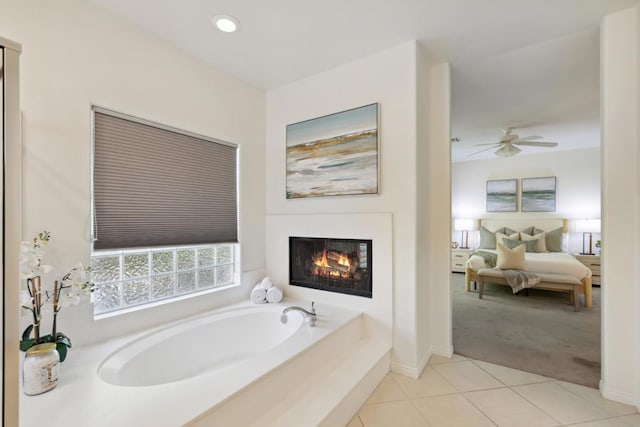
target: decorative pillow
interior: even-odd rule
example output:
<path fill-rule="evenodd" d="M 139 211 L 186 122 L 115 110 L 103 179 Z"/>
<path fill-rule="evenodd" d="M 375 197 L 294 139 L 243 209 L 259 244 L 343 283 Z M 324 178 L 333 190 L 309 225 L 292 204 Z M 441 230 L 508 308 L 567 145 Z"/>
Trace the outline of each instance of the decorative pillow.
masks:
<path fill-rule="evenodd" d="M 563 235 L 563 231 L 562 227 L 561 227 L 554 230 L 546 232 L 546 237 L 545 241 L 546 245 L 546 249 L 550 252 L 562 252 Z"/>
<path fill-rule="evenodd" d="M 495 230 L 496 234 L 498 232 L 508 235 L 512 235 L 510 234 L 516 233 L 516 230 L 513 230 L 507 227 L 503 227 L 499 229 L 497 229 Z"/>
<path fill-rule="evenodd" d="M 531 235 L 538 234 L 534 232 L 534 227 L 532 226 L 528 227 L 527 227 L 521 230 L 521 233 L 524 233 L 528 235 Z"/>
<path fill-rule="evenodd" d="M 496 243 L 504 244 L 503 241 L 506 238 L 513 240 L 518 240 L 519 236 L 519 232 L 513 232 L 513 233 L 509 235 L 499 232 L 495 233 Z"/>
<path fill-rule="evenodd" d="M 512 249 L 509 248 L 502 244 L 497 243 L 497 269 L 503 269 L 525 270 L 525 245 L 520 245 Z"/>
<path fill-rule="evenodd" d="M 520 240 L 525 241 L 533 241 L 537 242 L 537 248 L 536 252 L 548 252 L 546 245 L 546 233 L 544 232 L 539 233 L 532 236 L 528 234 L 524 232 L 520 232 Z M 527 250 L 528 253 L 532 251 Z"/>
<path fill-rule="evenodd" d="M 496 241 L 495 234 L 484 227 L 480 227 L 480 238 L 479 249 L 496 249 Z"/>
<path fill-rule="evenodd" d="M 534 253 L 538 253 L 538 240 L 514 240 L 506 238 L 502 240 L 504 245 L 511 249 L 513 249 L 520 245 L 524 245 L 526 252 Z"/>
<path fill-rule="evenodd" d="M 535 235 L 544 232 L 544 230 L 534 227 L 536 226 L 531 226 L 521 230 L 521 232 L 525 233 L 529 235 Z"/>

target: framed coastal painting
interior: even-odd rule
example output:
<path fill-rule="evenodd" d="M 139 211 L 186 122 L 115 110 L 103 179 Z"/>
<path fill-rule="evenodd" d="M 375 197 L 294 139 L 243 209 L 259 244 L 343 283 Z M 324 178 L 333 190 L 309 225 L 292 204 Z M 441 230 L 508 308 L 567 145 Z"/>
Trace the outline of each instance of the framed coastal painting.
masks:
<path fill-rule="evenodd" d="M 488 180 L 486 187 L 486 212 L 517 212 L 517 179 L 509 179 L 507 180 Z"/>
<path fill-rule="evenodd" d="M 556 177 L 543 177 L 541 178 L 525 178 L 521 179 L 521 210 L 524 212 L 556 212 Z"/>
<path fill-rule="evenodd" d="M 378 103 L 360 107 L 288 125 L 286 129 L 286 195 L 288 199 L 328 196 L 378 194 Z"/>

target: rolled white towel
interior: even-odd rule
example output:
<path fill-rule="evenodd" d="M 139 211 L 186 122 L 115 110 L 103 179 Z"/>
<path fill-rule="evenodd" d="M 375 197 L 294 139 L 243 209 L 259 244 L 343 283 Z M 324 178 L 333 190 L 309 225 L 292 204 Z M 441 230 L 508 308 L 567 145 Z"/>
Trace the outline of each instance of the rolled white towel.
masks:
<path fill-rule="evenodd" d="M 270 278 L 269 277 L 265 277 L 261 282 L 261 286 L 266 290 L 268 290 L 273 287 L 273 284 Z"/>
<path fill-rule="evenodd" d="M 261 283 L 257 283 L 254 287 L 251 292 L 250 297 L 251 301 L 255 304 L 257 304 L 266 303 L 267 291 L 262 287 Z"/>
<path fill-rule="evenodd" d="M 272 303 L 277 303 L 281 301 L 283 297 L 283 291 L 280 287 L 276 286 L 273 286 L 266 291 L 266 296 L 267 302 Z"/>

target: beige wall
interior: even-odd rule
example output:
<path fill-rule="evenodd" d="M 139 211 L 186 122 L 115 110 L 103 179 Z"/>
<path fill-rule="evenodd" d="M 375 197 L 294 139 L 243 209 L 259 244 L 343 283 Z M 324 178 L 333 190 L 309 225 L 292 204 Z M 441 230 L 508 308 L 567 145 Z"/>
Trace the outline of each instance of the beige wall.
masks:
<path fill-rule="evenodd" d="M 271 91 L 267 95 L 266 153 L 267 173 L 267 215 L 320 214 L 391 213 L 393 232 L 393 282 L 383 285 L 393 288 L 393 299 L 386 302 L 394 311 L 393 339 L 395 363 L 416 367 L 415 289 L 416 193 L 416 167 L 415 163 L 416 141 L 415 67 L 416 43 L 410 42 Z M 286 200 L 285 155 L 286 125 L 376 102 L 379 103 L 379 119 L 380 195 L 328 197 Z M 375 261 L 376 253 L 375 246 L 373 256 Z"/>
<path fill-rule="evenodd" d="M 429 346 L 431 353 L 450 357 L 453 350 L 452 343 L 452 324 L 450 284 L 450 235 L 449 230 L 451 218 L 451 189 L 450 124 L 451 97 L 450 68 L 448 62 L 430 67 L 430 97 L 429 110 L 430 132 L 428 162 L 422 166 L 429 169 L 428 202 L 429 222 L 427 235 L 429 247 L 428 279 L 429 283 Z"/>
<path fill-rule="evenodd" d="M 601 217 L 601 165 L 602 153 L 600 147 L 577 150 L 558 151 L 505 158 L 496 158 L 452 163 L 452 218 L 490 219 L 511 218 L 566 218 L 570 220 Z M 556 202 L 556 212 L 540 212 L 490 213 L 486 212 L 486 181 L 497 179 L 515 179 L 553 176 L 557 178 Z M 582 252 L 582 233 L 569 233 L 568 251 L 574 253 Z M 479 241 L 478 231 L 469 233 L 469 246 L 474 247 Z M 459 232 L 452 231 L 452 240 L 459 242 L 461 237 Z M 594 240 L 600 239 L 600 234 L 594 234 Z M 521 181 L 517 190 L 521 191 Z"/>
<path fill-rule="evenodd" d="M 4 226 L 2 243 L 3 265 L 0 269 L 2 271 L 3 287 L 2 325 L 4 345 L 2 381 L 3 387 L 1 394 L 4 405 L 3 424 L 9 426 L 18 425 L 18 385 L 19 381 L 18 364 L 19 351 L 18 349 L 19 333 L 17 326 L 19 322 L 18 289 L 15 285 L 19 279 L 19 252 L 21 220 L 21 159 L 19 89 L 20 72 L 19 65 L 21 47 L 13 42 L 0 38 L 0 45 L 5 48 L 0 50 L 3 57 L 0 62 L 3 67 L 2 86 L 0 90 L 0 99 L 4 104 L 0 109 L 0 115 L 3 147 L 4 153 L 3 176 L 0 180 L 4 188 L 2 217 Z"/>
<path fill-rule="evenodd" d="M 75 347 L 183 316 L 246 296 L 251 282 L 264 270 L 264 93 L 218 71 L 212 67 L 190 57 L 86 1 L 78 0 L 61 0 L 55 2 L 17 1 L 3 3 L 0 24 L 2 35 L 22 43 L 21 80 L 23 147 L 23 216 L 22 239 L 29 238 L 44 228 L 52 233 L 49 261 L 55 266 L 54 273 L 47 280 L 51 281 L 78 262 L 88 263 L 90 252 L 89 234 L 91 146 L 90 109 L 93 104 L 200 134 L 236 143 L 240 146 L 240 202 L 241 206 L 240 231 L 242 244 L 242 266 L 245 288 L 185 301 L 94 322 L 90 305 L 65 309 L 61 313 L 58 327 L 72 338 Z"/>
<path fill-rule="evenodd" d="M 602 280 L 604 284 L 602 291 L 602 380 L 601 389 L 605 397 L 640 406 L 640 262 L 639 231 L 640 209 L 640 178 L 638 170 L 640 163 L 640 78 L 639 69 L 640 49 L 639 24 L 640 9 L 636 7 L 609 15 L 604 18 L 602 28 L 602 141 L 603 147 L 602 170 L 602 232 L 604 247 L 602 254 Z"/>
<path fill-rule="evenodd" d="M 415 42 L 409 42 L 271 91 L 267 95 L 267 216 L 281 215 L 344 214 L 349 218 L 357 218 L 357 214 L 390 213 L 392 217 L 393 274 L 391 283 L 381 284 L 392 289 L 392 299 L 386 303 L 393 308 L 393 370 L 417 377 L 431 350 L 446 354 L 451 351 L 450 324 L 448 281 L 448 231 L 441 224 L 449 221 L 449 93 L 448 64 L 432 67 Z M 285 154 L 286 125 L 367 104 L 379 102 L 380 195 L 376 196 L 335 197 L 286 200 Z M 267 253 L 275 252 L 276 248 L 267 240 Z M 280 230 L 267 229 L 268 234 L 276 236 Z M 428 268 L 423 264 L 429 259 Z"/>

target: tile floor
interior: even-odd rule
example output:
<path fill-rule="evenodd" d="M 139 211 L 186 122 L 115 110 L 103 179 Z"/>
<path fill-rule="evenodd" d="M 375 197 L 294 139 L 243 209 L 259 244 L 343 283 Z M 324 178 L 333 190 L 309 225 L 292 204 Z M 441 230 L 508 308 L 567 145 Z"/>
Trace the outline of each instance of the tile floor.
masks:
<path fill-rule="evenodd" d="M 420 379 L 413 379 L 393 373 L 388 374 L 346 427 L 438 427 L 442 426 L 463 427 L 503 426 L 507 427 L 534 426 L 627 427 L 640 427 L 640 415 L 634 407 L 603 399 L 597 390 L 456 355 L 451 359 L 435 356 L 431 358 Z"/>

